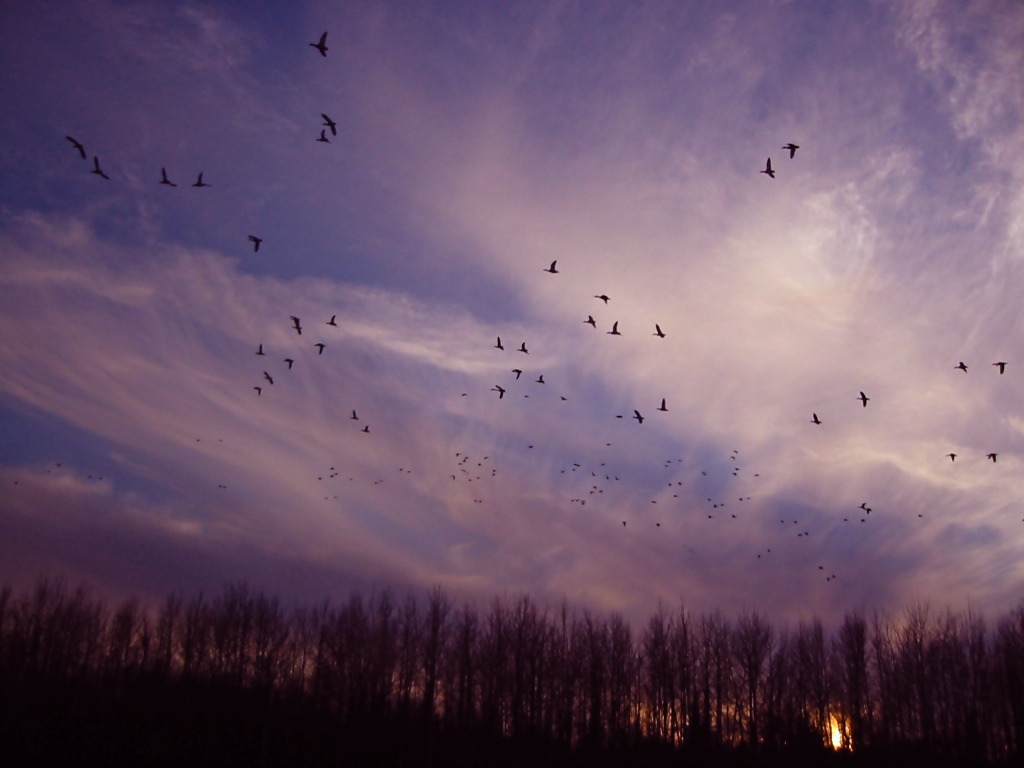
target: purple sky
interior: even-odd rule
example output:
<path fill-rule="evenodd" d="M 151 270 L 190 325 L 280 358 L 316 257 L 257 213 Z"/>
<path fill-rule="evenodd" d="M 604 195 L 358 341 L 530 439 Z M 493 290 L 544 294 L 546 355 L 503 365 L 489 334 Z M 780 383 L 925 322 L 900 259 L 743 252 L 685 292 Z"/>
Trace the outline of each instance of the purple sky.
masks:
<path fill-rule="evenodd" d="M 241 579 L 291 600 L 310 601 L 358 587 L 444 588 L 459 600 L 519 592 L 643 619 L 662 601 L 701 610 L 755 608 L 783 621 L 815 614 L 831 621 L 850 608 L 899 610 L 913 601 L 1002 612 L 1024 593 L 1024 3 L 927 0 L 892 2 L 217 2 L 60 2 L 7 3 L 0 13 L 0 575 L 0 580 L 27 587 L 43 572 L 84 580 L 110 595 L 205 591 Z M 338 123 L 321 143 L 322 112 Z M 309 47 L 327 29 L 327 57 Z M 759 173 L 770 155 L 777 178 Z M 96 155 L 109 181 L 91 173 Z"/>

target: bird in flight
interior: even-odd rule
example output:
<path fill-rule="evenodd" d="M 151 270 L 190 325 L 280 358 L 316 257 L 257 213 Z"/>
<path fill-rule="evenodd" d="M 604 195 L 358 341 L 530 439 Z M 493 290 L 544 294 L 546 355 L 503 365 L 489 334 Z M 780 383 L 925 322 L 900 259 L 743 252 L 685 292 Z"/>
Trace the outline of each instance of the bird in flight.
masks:
<path fill-rule="evenodd" d="M 502 399 L 504 395 L 506 390 L 499 385 L 496 384 L 491 391 L 496 391 L 499 395 L 499 399 Z"/>
<path fill-rule="evenodd" d="M 997 460 L 997 453 L 994 452 L 992 453 L 987 454 L 987 458 L 991 460 L 995 464 Z"/>
<path fill-rule="evenodd" d="M 551 265 L 547 268 L 542 270 L 553 274 L 558 274 L 556 267 L 557 260 L 551 262 Z"/>
<path fill-rule="evenodd" d="M 955 365 L 955 368 L 961 370 L 966 373 L 968 370 L 968 366 L 962 361 L 960 361 L 956 367 Z"/>
<path fill-rule="evenodd" d="M 811 423 L 818 425 L 822 423 L 817 414 L 816 413 L 812 413 L 812 418 Z"/>
<path fill-rule="evenodd" d="M 320 136 L 315 141 L 325 143 L 330 143 L 329 139 L 326 136 L 326 129 L 321 129 Z"/>
<path fill-rule="evenodd" d="M 283 359 L 285 363 L 286 362 L 288 366 L 288 369 L 291 370 L 294 362 L 294 360 L 290 358 Z"/>
<path fill-rule="evenodd" d="M 321 355 L 325 347 L 325 343 L 317 343 L 313 345 L 318 349 L 318 354 Z"/>
<path fill-rule="evenodd" d="M 955 462 L 955 457 L 956 459 L 957 454 L 953 453 L 950 453 L 946 455 L 951 459 L 951 462 Z"/>
<path fill-rule="evenodd" d="M 365 425 L 361 431 L 364 433 L 369 433 L 370 431 L 369 425 Z"/>
<path fill-rule="evenodd" d="M 589 324 L 596 329 L 596 322 L 592 316 L 590 315 L 589 314 L 587 320 L 583 321 L 585 324 Z"/>
<path fill-rule="evenodd" d="M 84 146 L 78 141 L 70 136 L 65 137 L 79 153 L 82 159 L 87 159 L 87 155 Z"/>
<path fill-rule="evenodd" d="M 314 43 L 309 43 L 309 45 L 317 49 L 323 57 L 326 57 L 328 48 L 326 45 L 327 32 L 325 31 L 319 38 L 318 42 Z"/>
<path fill-rule="evenodd" d="M 291 321 L 292 319 L 294 329 L 297 331 L 298 335 L 301 335 L 302 331 L 300 320 L 297 316 L 290 316 Z"/>
<path fill-rule="evenodd" d="M 800 146 L 792 143 L 787 143 L 789 144 L 783 146 L 782 148 L 789 151 L 789 156 L 791 160 L 795 156 L 795 152 Z"/>
<path fill-rule="evenodd" d="M 870 399 L 865 394 L 863 391 L 861 391 L 858 398 L 862 403 L 862 407 L 866 407 L 867 404 Z"/>
<path fill-rule="evenodd" d="M 998 367 L 1001 375 L 1005 373 L 1005 368 L 1007 364 L 1006 362 L 996 362 L 991 365 Z"/>
<path fill-rule="evenodd" d="M 258 386 L 254 386 L 253 389 L 257 392 L 257 396 L 260 396 L 262 393 L 262 388 Z"/>
<path fill-rule="evenodd" d="M 350 419 L 354 420 L 358 420 L 357 412 L 353 409 L 351 414 Z"/>
<path fill-rule="evenodd" d="M 253 235 L 248 235 L 248 240 L 253 243 L 254 248 L 254 252 L 258 252 L 262 241 L 262 238 L 257 237 Z"/>
<path fill-rule="evenodd" d="M 95 174 L 109 181 L 109 176 L 106 175 L 100 167 L 98 156 L 94 156 L 94 167 L 91 173 Z"/>
<path fill-rule="evenodd" d="M 272 378 L 268 372 L 264 371 L 263 374 L 264 377 L 269 383 L 271 386 L 274 383 Z"/>
<path fill-rule="evenodd" d="M 641 413 L 637 410 L 634 410 L 634 414 L 632 418 L 636 419 L 638 422 L 638 424 L 642 424 L 644 420 L 644 418 Z"/>
<path fill-rule="evenodd" d="M 664 333 L 660 327 L 660 325 L 656 323 L 656 329 L 654 335 L 658 336 L 660 338 L 665 338 L 666 334 Z"/>
<path fill-rule="evenodd" d="M 333 136 L 337 136 L 337 123 L 328 116 L 323 113 L 321 115 L 324 121 L 323 125 L 330 129 Z"/>
<path fill-rule="evenodd" d="M 336 315 L 332 315 L 329 321 L 328 321 L 324 324 L 337 327 L 336 319 Z"/>
<path fill-rule="evenodd" d="M 610 297 L 606 295 L 602 294 L 600 295 L 596 295 L 593 297 L 602 300 L 606 305 L 610 299 Z"/>
<path fill-rule="evenodd" d="M 167 175 L 166 170 L 163 166 L 161 169 L 161 179 L 159 183 L 162 185 L 166 185 L 168 186 L 175 187 L 178 185 L 175 183 L 170 181 Z"/>
<path fill-rule="evenodd" d="M 528 354 L 528 351 L 525 340 L 521 345 L 519 349 L 516 351 L 524 352 L 522 353 Z"/>
<path fill-rule="evenodd" d="M 767 159 L 766 168 L 759 172 L 766 174 L 771 178 L 775 179 L 775 173 L 772 167 L 770 157 Z"/>
<path fill-rule="evenodd" d="M 520 377 L 523 371 L 522 370 L 517 368 L 518 369 L 512 369 L 512 372 L 516 374 L 516 379 L 517 381 Z"/>
<path fill-rule="evenodd" d="M 193 183 L 192 187 L 207 187 L 211 185 L 203 182 L 203 172 L 200 172 L 195 183 Z"/>
<path fill-rule="evenodd" d="M 661 411 L 666 412 L 668 411 L 665 398 L 662 398 L 660 407 L 657 410 Z"/>
<path fill-rule="evenodd" d="M 265 354 L 263 350 L 263 346 L 261 342 L 258 346 L 258 350 L 254 353 L 257 355 L 263 356 Z"/>
<path fill-rule="evenodd" d="M 606 332 L 609 335 L 622 335 L 618 330 L 618 320 L 613 323 L 612 331 Z"/>
<path fill-rule="evenodd" d="M 501 341 L 500 337 L 501 336 L 497 337 L 497 342 L 495 346 L 495 348 L 499 349 L 500 350 L 504 350 L 504 348 Z"/>
<path fill-rule="evenodd" d="M 545 382 L 543 376 L 543 374 L 541 374 L 536 381 L 536 383 L 544 384 Z"/>

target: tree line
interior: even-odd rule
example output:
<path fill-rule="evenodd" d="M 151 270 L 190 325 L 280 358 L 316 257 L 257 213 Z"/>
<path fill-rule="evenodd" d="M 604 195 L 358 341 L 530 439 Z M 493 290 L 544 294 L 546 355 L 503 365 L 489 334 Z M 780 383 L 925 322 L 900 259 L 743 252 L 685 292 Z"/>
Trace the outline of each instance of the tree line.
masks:
<path fill-rule="evenodd" d="M 851 612 L 833 629 L 814 618 L 790 627 L 775 626 L 755 610 L 734 616 L 660 607 L 638 631 L 618 614 L 602 615 L 568 605 L 542 606 L 526 595 L 496 597 L 484 606 L 457 604 L 439 587 L 423 593 L 353 592 L 344 601 L 285 607 L 277 598 L 243 584 L 229 584 L 217 596 L 168 596 L 159 606 L 146 608 L 134 598 L 113 605 L 58 580 L 44 579 L 24 594 L 0 588 L 0 755 L 75 754 L 109 750 L 167 765 L 200 764 L 222 747 L 215 764 L 225 765 L 223 750 L 234 751 L 243 765 L 335 764 L 470 765 L 487 749 L 529 756 L 533 764 L 602 765 L 613 756 L 644 754 L 644 764 L 753 764 L 802 755 L 818 764 L 882 764 L 920 755 L 935 764 L 1019 764 L 1024 755 L 1024 602 L 992 622 L 971 611 L 937 611 L 918 603 L 897 616 Z"/>

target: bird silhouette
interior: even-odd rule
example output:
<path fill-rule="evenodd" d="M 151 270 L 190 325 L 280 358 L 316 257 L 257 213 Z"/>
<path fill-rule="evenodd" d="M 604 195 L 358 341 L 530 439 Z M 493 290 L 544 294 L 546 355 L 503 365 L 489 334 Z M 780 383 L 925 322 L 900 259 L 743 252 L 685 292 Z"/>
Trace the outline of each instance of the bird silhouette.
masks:
<path fill-rule="evenodd" d="M 661 329 L 659 324 L 656 324 L 656 329 L 654 335 L 658 336 L 660 338 L 665 338 L 666 334 Z"/>
<path fill-rule="evenodd" d="M 369 433 L 370 431 L 369 425 L 365 425 L 361 431 L 364 433 Z"/>
<path fill-rule="evenodd" d="M 254 252 L 258 252 L 263 239 L 252 235 L 248 235 L 248 240 L 253 243 L 254 248 Z"/>
<path fill-rule="evenodd" d="M 996 362 L 991 365 L 998 367 L 1001 375 L 1005 373 L 1005 368 L 1007 364 L 1006 362 Z"/>
<path fill-rule="evenodd" d="M 991 460 L 995 464 L 997 460 L 997 453 L 994 452 L 992 453 L 987 454 L 987 458 Z"/>
<path fill-rule="evenodd" d="M 772 167 L 770 157 L 767 160 L 765 169 L 761 170 L 760 173 L 767 174 L 771 178 L 775 179 L 775 173 Z"/>
<path fill-rule="evenodd" d="M 323 125 L 331 130 L 332 135 L 337 136 L 337 124 L 327 115 L 322 113 L 321 115 L 324 121 Z"/>
<path fill-rule="evenodd" d="M 159 184 L 174 187 L 178 185 L 175 183 L 170 181 L 167 175 L 166 169 L 163 167 L 161 167 L 161 179 Z"/>
<path fill-rule="evenodd" d="M 610 298 L 609 296 L 602 294 L 600 295 L 595 295 L 594 298 L 596 298 L 602 301 L 606 304 L 609 302 Z"/>
<path fill-rule="evenodd" d="M 322 353 L 325 347 L 325 343 L 317 343 L 313 345 L 318 349 L 318 355 L 322 355 Z"/>
<path fill-rule="evenodd" d="M 641 413 L 637 410 L 634 410 L 634 414 L 632 418 L 636 419 L 637 420 L 639 424 L 643 424 L 644 418 Z"/>
<path fill-rule="evenodd" d="M 292 319 L 294 329 L 296 330 L 299 335 L 301 335 L 302 331 L 300 320 L 297 316 L 290 316 L 291 321 Z"/>
<path fill-rule="evenodd" d="M 618 330 L 618 321 L 615 321 L 611 331 L 607 332 L 608 335 L 622 335 Z"/>
<path fill-rule="evenodd" d="M 323 57 L 326 57 L 328 48 L 326 45 L 327 32 L 325 31 L 319 38 L 318 42 L 314 43 L 309 43 L 309 45 L 317 49 Z"/>
<path fill-rule="evenodd" d="M 585 324 L 589 324 L 596 329 L 596 322 L 594 318 L 590 315 L 589 314 L 587 320 L 583 321 Z"/>
<path fill-rule="evenodd" d="M 504 348 L 501 341 L 500 337 L 501 336 L 497 337 L 497 341 L 495 347 L 496 348 L 500 350 L 504 350 Z"/>
<path fill-rule="evenodd" d="M 668 411 L 665 398 L 662 398 L 660 407 L 657 410 L 661 411 L 666 412 Z"/>
<path fill-rule="evenodd" d="M 199 172 L 196 182 L 191 185 L 194 187 L 207 187 L 211 186 L 203 181 L 203 172 Z"/>
<path fill-rule="evenodd" d="M 961 370 L 966 373 L 968 370 L 968 366 L 962 361 L 960 361 L 956 367 L 955 365 L 955 368 Z"/>
<path fill-rule="evenodd" d="M 536 381 L 536 383 L 544 384 L 545 382 L 543 376 L 543 374 L 541 374 Z"/>
<path fill-rule="evenodd" d="M 547 268 L 542 270 L 553 274 L 558 274 L 556 267 L 557 260 L 551 262 L 551 265 Z"/>
<path fill-rule="evenodd" d="M 258 350 L 254 353 L 257 355 L 261 355 L 259 356 L 265 355 L 264 350 L 263 352 L 263 347 L 262 343 L 258 345 Z"/>
<path fill-rule="evenodd" d="M 321 129 L 319 137 L 315 141 L 325 143 L 330 143 L 330 140 L 326 136 L 326 129 Z"/>
<path fill-rule="evenodd" d="M 866 407 L 867 404 L 870 399 L 871 398 L 867 397 L 863 391 L 861 391 L 858 398 L 862 403 L 862 407 Z"/>
<path fill-rule="evenodd" d="M 337 327 L 336 319 L 336 315 L 332 315 L 331 317 L 325 324 L 332 326 Z"/>
<path fill-rule="evenodd" d="M 353 409 L 350 418 L 352 420 L 358 420 L 359 418 L 357 414 L 356 410 Z"/>
<path fill-rule="evenodd" d="M 256 392 L 259 397 L 262 393 L 262 388 L 258 386 L 254 386 L 253 388 Z"/>
<path fill-rule="evenodd" d="M 496 391 L 499 395 L 499 399 L 503 399 L 506 390 L 499 385 L 496 384 L 491 391 Z"/>
<path fill-rule="evenodd" d="M 287 358 L 283 360 L 288 366 L 288 370 L 291 370 L 294 362 L 294 360 L 290 358 Z"/>
<path fill-rule="evenodd" d="M 101 177 L 109 181 L 109 176 L 107 176 L 101 168 L 99 163 L 98 156 L 94 156 L 94 167 L 91 172 L 92 173 Z"/>
<path fill-rule="evenodd" d="M 795 156 L 795 152 L 800 146 L 792 143 L 789 143 L 781 148 L 788 150 L 790 154 L 789 153 L 790 160 Z"/>
<path fill-rule="evenodd" d="M 263 374 L 264 377 L 269 383 L 271 386 L 274 383 L 272 378 L 268 372 L 264 371 Z"/>
<path fill-rule="evenodd" d="M 523 372 L 522 370 L 517 368 L 518 369 L 512 369 L 512 371 L 516 376 L 516 380 L 519 380 L 520 377 Z"/>
<path fill-rule="evenodd" d="M 812 413 L 812 418 L 811 423 L 818 425 L 822 423 L 817 414 L 816 413 Z"/>
<path fill-rule="evenodd" d="M 519 349 L 516 351 L 519 351 L 523 353 L 528 354 L 528 351 L 525 340 L 521 345 Z"/>
<path fill-rule="evenodd" d="M 955 462 L 955 458 L 958 456 L 954 453 L 950 453 L 946 455 L 951 459 L 951 462 Z"/>
<path fill-rule="evenodd" d="M 79 153 L 82 159 L 87 159 L 87 155 L 84 146 L 77 140 L 70 136 L 65 137 Z"/>

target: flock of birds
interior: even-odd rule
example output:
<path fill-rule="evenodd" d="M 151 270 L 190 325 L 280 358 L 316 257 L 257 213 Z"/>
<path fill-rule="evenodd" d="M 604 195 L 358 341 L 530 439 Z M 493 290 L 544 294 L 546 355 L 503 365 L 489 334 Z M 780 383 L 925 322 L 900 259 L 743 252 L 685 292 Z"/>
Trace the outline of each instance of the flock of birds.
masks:
<path fill-rule="evenodd" d="M 738 448 L 713 467 L 697 469 L 683 466 L 683 459 L 666 459 L 654 472 L 670 472 L 666 490 L 649 499 L 651 505 L 660 505 L 658 514 L 619 520 L 623 529 L 634 521 L 661 529 L 669 526 L 667 505 L 676 502 L 685 512 L 699 495 L 707 506 L 704 520 L 752 520 L 731 504 L 733 498 L 747 510 L 753 498 L 749 493 L 760 473 L 746 474 L 738 464 Z M 560 473 L 572 487 L 567 488 L 567 504 L 582 507 L 611 499 L 607 504 L 615 509 L 628 508 L 631 502 L 619 489 L 624 469 L 612 469 L 607 461 L 592 463 L 582 459 L 561 468 Z M 314 360 L 323 355 L 329 344 L 320 339 L 308 344 L 302 332 L 310 330 L 298 316 L 292 315 L 290 329 L 295 332 L 296 346 L 275 353 L 276 364 L 259 366 L 261 377 L 251 388 L 259 398 L 275 385 L 275 377 L 292 375 L 302 353 Z M 489 454 L 475 459 L 465 450 L 456 451 L 450 480 L 477 484 L 471 502 L 484 505 L 487 496 L 486 483 L 500 481 L 499 467 Z M 510 369 L 511 381 L 495 383 L 491 390 L 503 401 L 527 372 L 518 364 Z M 780 530 L 798 539 L 810 539 L 811 527 L 796 519 L 779 519 Z M 327 143 L 338 134 L 338 123 L 324 112 L 316 142 Z M 843 517 L 843 522 L 867 522 L 873 509 L 863 501 L 858 515 Z M 322 57 L 328 57 L 327 31 L 310 44 Z M 316 476 L 319 481 L 330 482 L 343 474 L 333 465 Z M 599 324 L 593 310 L 580 312 L 587 316 L 580 322 L 597 332 Z M 89 157 L 84 145 L 72 136 L 65 137 L 84 161 Z M 109 181 L 111 177 L 103 170 L 98 156 L 94 155 L 91 173 Z M 321 333 L 327 328 L 338 329 L 337 314 L 315 325 Z M 548 386 L 544 371 L 529 373 L 525 381 Z M 650 418 L 637 406 L 628 417 L 641 426 Z M 654 323 L 649 335 L 664 341 L 668 336 L 659 321 Z M 837 579 L 837 574 L 819 563 L 816 569 L 828 583 Z M 604 334 L 622 338 L 619 319 L 614 319 Z M 247 237 L 254 253 L 259 253 L 264 239 L 251 233 Z M 158 184 L 170 187 L 178 186 L 161 166 Z M 611 297 L 603 292 L 592 295 L 604 309 L 611 305 Z M 263 342 L 257 342 L 254 354 L 261 359 L 271 357 Z M 525 340 L 511 350 L 529 359 L 530 350 Z M 776 171 L 769 156 L 762 173 L 775 180 Z M 791 142 L 782 146 L 791 161 L 800 147 Z M 654 410 L 660 413 L 668 413 L 668 397 L 661 397 Z M 551 275 L 561 275 L 557 259 L 542 270 Z M 756 551 L 756 560 L 763 560 L 774 554 L 771 547 Z M 192 187 L 210 188 L 200 170 Z M 856 398 L 864 409 L 872 399 L 862 390 Z M 1006 374 L 1007 361 L 992 362 L 1000 375 Z M 810 422 L 819 427 L 825 421 L 813 410 Z M 500 335 L 492 347 L 500 352 L 507 351 Z M 356 408 L 352 408 L 349 421 L 362 422 Z M 404 476 L 414 473 L 409 467 L 398 467 L 398 472 Z M 966 374 L 969 367 L 962 361 L 954 368 Z M 995 464 L 999 453 L 989 452 L 986 457 Z M 363 424 L 358 431 L 368 434 L 371 426 Z M 374 478 L 374 486 L 385 483 L 385 477 Z M 340 497 L 329 493 L 323 499 L 336 501 Z M 945 454 L 952 461 L 957 461 L 957 452 Z M 685 551 L 696 555 L 696 550 L 688 545 Z M 626 414 L 615 414 L 616 419 L 627 419 Z M 568 401 L 569 397 L 561 393 L 559 400 Z M 227 489 L 222 482 L 217 488 Z"/>

